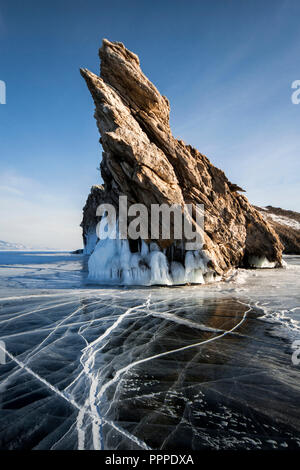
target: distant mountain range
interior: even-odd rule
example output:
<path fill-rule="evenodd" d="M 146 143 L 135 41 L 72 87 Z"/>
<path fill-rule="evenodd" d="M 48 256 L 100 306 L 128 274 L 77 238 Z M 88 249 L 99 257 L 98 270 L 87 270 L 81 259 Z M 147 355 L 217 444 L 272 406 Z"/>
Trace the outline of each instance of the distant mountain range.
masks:
<path fill-rule="evenodd" d="M 58 251 L 60 250 L 56 250 L 45 247 L 31 247 L 24 245 L 20 243 L 13 243 L 1 240 L 0 241 L 0 251 Z"/>
<path fill-rule="evenodd" d="M 6 251 L 6 250 L 10 251 L 19 250 L 21 251 L 32 250 L 32 248 L 30 248 L 24 245 L 17 243 L 12 243 L 1 240 L 0 241 L 0 251 Z"/>

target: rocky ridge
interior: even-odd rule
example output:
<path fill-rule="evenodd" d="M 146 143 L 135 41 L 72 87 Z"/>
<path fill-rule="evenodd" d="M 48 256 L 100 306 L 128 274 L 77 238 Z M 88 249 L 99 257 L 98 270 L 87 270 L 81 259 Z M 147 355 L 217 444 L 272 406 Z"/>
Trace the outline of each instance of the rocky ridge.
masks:
<path fill-rule="evenodd" d="M 269 205 L 265 207 L 256 207 L 261 212 L 263 216 L 272 226 L 278 235 L 284 247 L 284 254 L 291 254 L 300 255 L 300 213 L 293 211 L 275 207 Z"/>

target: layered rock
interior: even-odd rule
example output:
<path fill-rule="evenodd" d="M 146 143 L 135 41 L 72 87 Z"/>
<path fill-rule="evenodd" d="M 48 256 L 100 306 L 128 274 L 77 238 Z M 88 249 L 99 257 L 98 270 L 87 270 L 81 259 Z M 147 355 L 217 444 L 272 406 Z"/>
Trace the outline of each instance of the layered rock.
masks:
<path fill-rule="evenodd" d="M 200 270 L 204 274 L 222 275 L 232 267 L 257 265 L 262 266 L 281 266 L 282 246 L 273 228 L 239 191 L 243 191 L 239 186 L 230 182 L 222 171 L 211 164 L 207 157 L 189 145 L 173 137 L 169 123 L 170 104 L 167 98 L 163 96 L 141 71 L 139 58 L 121 43 L 114 43 L 105 39 L 99 53 L 101 61 L 100 76 L 81 68 L 81 73 L 86 82 L 95 103 L 95 117 L 101 137 L 100 142 L 104 150 L 100 167 L 104 183 L 103 188 L 93 189 L 84 210 L 83 229 L 85 238 L 97 221 L 94 211 L 97 203 L 108 200 L 118 208 L 119 196 L 127 195 L 129 204 L 142 203 L 150 210 L 152 204 L 194 204 L 203 204 L 205 209 L 204 244 L 200 253 L 187 253 L 184 240 L 179 244 L 171 237 L 167 240 L 159 238 L 154 248 L 149 238 L 133 250 L 141 255 L 142 248 L 144 255 L 136 263 L 135 269 L 142 265 L 151 271 L 150 253 L 154 251 L 163 253 L 166 259 L 163 268 L 160 259 L 159 268 L 169 270 L 169 279 L 171 284 L 176 262 L 176 271 L 182 281 L 196 281 L 197 276 L 186 276 L 182 270 Z M 99 241 L 92 257 L 91 270 L 96 278 L 97 263 L 101 263 L 101 256 L 94 254 L 107 249 Z M 118 264 L 116 276 L 122 280 L 122 270 L 128 268 L 128 263 L 125 268 Z M 119 256 L 124 247 L 113 249 L 112 256 Z M 200 228 L 193 219 L 194 228 L 200 232 Z M 152 275 L 150 283 L 156 283 Z"/>

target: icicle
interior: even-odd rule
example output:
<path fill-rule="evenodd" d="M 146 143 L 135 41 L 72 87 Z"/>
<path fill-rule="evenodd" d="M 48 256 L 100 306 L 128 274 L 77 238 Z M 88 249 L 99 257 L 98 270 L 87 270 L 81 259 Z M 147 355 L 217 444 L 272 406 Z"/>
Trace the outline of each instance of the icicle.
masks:
<path fill-rule="evenodd" d="M 151 242 L 149 245 L 142 240 L 139 246 L 140 251 L 133 253 L 130 250 L 129 241 L 119 239 L 118 221 L 114 226 L 109 226 L 105 217 L 103 217 L 100 224 L 100 228 L 99 232 L 103 233 L 104 227 L 112 238 L 106 238 L 98 241 L 89 259 L 88 265 L 89 269 L 89 279 L 104 284 L 131 285 L 181 285 L 187 283 L 197 283 L 201 284 L 214 280 L 214 271 L 207 267 L 208 258 L 204 252 L 196 251 L 192 251 L 186 252 L 184 265 L 177 261 L 167 260 L 166 251 L 162 251 L 156 242 Z M 171 254 L 175 251 L 170 249 Z"/>
<path fill-rule="evenodd" d="M 95 227 L 90 227 L 86 235 L 85 236 L 85 244 L 83 252 L 84 255 L 90 255 L 93 251 L 95 247 L 98 240 L 98 238 L 96 232 L 96 227 L 94 226 Z"/>

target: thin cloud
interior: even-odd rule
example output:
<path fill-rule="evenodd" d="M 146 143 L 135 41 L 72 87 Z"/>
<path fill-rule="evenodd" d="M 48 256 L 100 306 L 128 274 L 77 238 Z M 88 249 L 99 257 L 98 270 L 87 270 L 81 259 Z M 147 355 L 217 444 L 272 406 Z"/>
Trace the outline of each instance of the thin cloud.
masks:
<path fill-rule="evenodd" d="M 13 187 L 0 185 L 0 192 L 6 194 L 6 193 L 10 193 L 16 195 L 22 196 L 23 194 L 23 192 Z"/>

